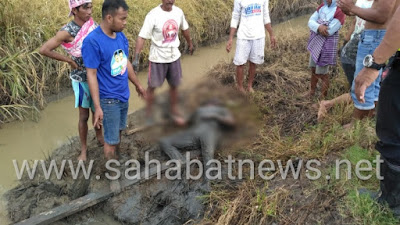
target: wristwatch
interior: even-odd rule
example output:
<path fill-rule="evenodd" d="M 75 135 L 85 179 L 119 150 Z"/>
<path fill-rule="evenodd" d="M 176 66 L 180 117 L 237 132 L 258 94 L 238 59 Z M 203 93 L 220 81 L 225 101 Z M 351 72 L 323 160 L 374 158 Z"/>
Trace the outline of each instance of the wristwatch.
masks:
<path fill-rule="evenodd" d="M 364 68 L 365 67 L 374 69 L 379 70 L 386 66 L 386 64 L 378 64 L 374 62 L 374 58 L 371 54 L 367 54 L 369 55 L 366 55 L 363 61 Z"/>

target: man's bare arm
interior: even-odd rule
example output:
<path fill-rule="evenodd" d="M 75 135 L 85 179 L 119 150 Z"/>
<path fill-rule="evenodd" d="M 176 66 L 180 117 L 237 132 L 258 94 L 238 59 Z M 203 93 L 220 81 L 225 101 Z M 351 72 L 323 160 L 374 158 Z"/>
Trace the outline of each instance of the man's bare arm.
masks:
<path fill-rule="evenodd" d="M 372 8 L 367 9 L 358 7 L 350 0 L 342 0 L 338 2 L 338 6 L 342 8 L 344 12 L 345 11 L 349 11 L 350 13 L 355 15 L 369 22 L 375 23 L 378 24 L 385 24 L 390 18 L 391 13 L 396 1 L 397 0 L 380 0 L 375 2 Z"/>
<path fill-rule="evenodd" d="M 189 29 L 185 30 L 183 30 L 183 35 L 187 42 L 189 47 L 188 48 L 189 54 L 192 55 L 193 55 L 193 45 L 190 35 Z"/>
<path fill-rule="evenodd" d="M 54 51 L 54 50 L 58 47 L 64 42 L 69 42 L 73 40 L 73 37 L 66 31 L 59 31 L 54 37 L 50 39 L 41 46 L 39 53 L 48 57 L 51 58 L 61 61 L 69 63 L 70 65 L 73 69 L 77 69 L 79 67 L 78 66 L 71 58 Z"/>
<path fill-rule="evenodd" d="M 100 107 L 99 89 L 97 77 L 97 69 L 86 68 L 87 74 L 87 80 L 90 92 L 95 108 Z"/>
<path fill-rule="evenodd" d="M 400 21 L 400 7 L 398 7 L 389 24 L 388 23 L 387 31 L 381 43 L 377 48 L 373 54 L 376 63 L 380 64 L 384 63 L 396 52 L 399 47 L 400 49 L 400 25 L 399 27 Z"/>
<path fill-rule="evenodd" d="M 135 49 L 135 58 L 136 56 L 136 55 L 140 54 L 142 50 L 144 45 L 145 39 L 141 37 L 138 37 L 136 42 Z"/>
<path fill-rule="evenodd" d="M 229 53 L 232 47 L 233 38 L 236 33 L 237 29 L 238 28 L 235 28 L 231 27 L 230 32 L 229 38 L 227 43 L 226 48 L 227 52 Z"/>
<path fill-rule="evenodd" d="M 276 41 L 273 31 L 271 24 L 272 23 L 269 23 L 264 25 L 266 30 L 267 30 L 268 33 L 270 38 L 271 47 L 274 48 L 276 47 Z"/>
<path fill-rule="evenodd" d="M 89 87 L 90 93 L 94 104 L 95 110 L 93 126 L 99 129 L 102 126 L 103 112 L 100 105 L 99 89 L 97 77 L 97 69 L 86 68 L 87 74 L 87 80 Z"/>
<path fill-rule="evenodd" d="M 135 50 L 134 59 L 132 63 L 132 65 L 134 69 L 135 72 L 137 73 L 139 70 L 140 54 L 143 48 L 145 41 L 145 39 L 141 37 L 138 37 L 136 41 Z"/>
<path fill-rule="evenodd" d="M 140 97 L 146 98 L 146 93 L 145 89 L 141 86 L 140 82 L 137 77 L 131 64 L 129 63 L 127 63 L 128 75 L 128 79 L 135 85 L 136 89 L 137 92 Z"/>

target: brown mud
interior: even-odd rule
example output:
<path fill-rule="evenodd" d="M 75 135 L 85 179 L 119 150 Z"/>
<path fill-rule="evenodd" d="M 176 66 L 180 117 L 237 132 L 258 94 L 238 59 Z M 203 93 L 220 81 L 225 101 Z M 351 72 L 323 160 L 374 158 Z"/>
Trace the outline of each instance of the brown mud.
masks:
<path fill-rule="evenodd" d="M 190 220 L 198 220 L 202 218 L 205 207 L 200 197 L 206 193 L 203 181 L 186 181 L 186 179 L 171 181 L 164 179 L 158 180 L 151 180 L 115 196 L 107 202 L 88 210 L 87 213 L 98 210 L 106 212 L 112 217 L 125 224 L 171 224 L 184 223 Z M 108 188 L 109 182 L 104 178 L 98 180 L 96 176 L 104 177 L 106 171 L 102 148 L 98 146 L 92 131 L 89 138 L 88 160 L 94 160 L 93 169 L 89 180 L 82 176 L 74 180 L 67 163 L 65 171 L 60 181 L 54 175 L 48 180 L 44 178 L 42 169 L 38 169 L 38 175 L 32 180 L 25 175 L 18 186 L 6 194 L 8 214 L 12 222 L 17 222 L 71 201 L 88 193 Z M 180 104 L 186 109 L 188 114 L 206 100 L 212 98 L 217 98 L 226 103 L 233 112 L 238 123 L 238 129 L 230 133 L 221 145 L 221 151 L 216 154 L 226 155 L 225 151 L 230 144 L 245 145 L 258 129 L 257 121 L 248 117 L 259 114 L 257 108 L 244 97 L 231 88 L 224 87 L 215 82 L 208 81 L 195 86 L 194 90 L 183 94 L 185 101 Z M 165 162 L 168 158 L 157 149 L 157 143 L 158 138 L 181 129 L 167 124 L 162 126 L 157 126 L 145 131 L 130 135 L 123 133 L 119 152 L 121 165 L 131 159 L 136 159 L 143 164 L 145 159 L 145 152 L 151 149 L 157 150 L 150 155 L 150 159 L 157 159 Z M 52 159 L 59 163 L 64 159 L 75 159 L 79 153 L 79 141 L 75 137 L 54 152 L 46 161 L 47 165 Z M 143 111 L 139 111 L 129 116 L 129 129 L 142 126 L 138 121 L 143 121 Z M 168 108 L 165 98 L 158 98 L 157 103 L 159 109 L 157 114 L 161 117 L 167 116 Z M 61 221 L 60 224 L 69 224 L 84 220 L 87 214 L 80 212 L 79 216 L 72 216 Z M 121 166 L 122 175 L 127 167 Z M 239 142 L 235 140 L 246 140 Z M 76 159 L 73 164 L 77 164 Z"/>

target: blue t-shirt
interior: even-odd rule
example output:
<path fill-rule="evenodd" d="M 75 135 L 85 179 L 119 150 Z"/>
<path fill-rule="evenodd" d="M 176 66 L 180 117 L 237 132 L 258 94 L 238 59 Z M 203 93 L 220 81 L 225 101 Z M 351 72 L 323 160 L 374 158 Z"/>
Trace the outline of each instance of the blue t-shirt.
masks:
<path fill-rule="evenodd" d="M 105 34 L 104 34 L 100 26 L 94 30 L 84 39 L 82 49 L 82 56 L 86 68 L 97 69 L 97 76 L 99 88 L 100 99 L 117 99 L 123 102 L 127 102 L 129 98 L 128 73 L 127 69 L 129 50 L 128 51 L 129 45 L 128 40 L 122 32 L 118 32 L 115 39 L 111 38 Z"/>

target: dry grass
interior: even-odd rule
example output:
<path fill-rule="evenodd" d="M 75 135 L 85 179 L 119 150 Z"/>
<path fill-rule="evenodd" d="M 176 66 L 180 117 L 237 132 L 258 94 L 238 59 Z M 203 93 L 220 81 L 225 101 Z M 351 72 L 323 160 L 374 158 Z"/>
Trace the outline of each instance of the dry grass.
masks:
<path fill-rule="evenodd" d="M 309 33 L 303 26 L 298 29 L 288 30 L 283 34 L 278 36 L 279 48 L 275 50 L 266 50 L 265 64 L 258 68 L 254 88 L 257 92 L 251 96 L 251 100 L 257 105 L 263 116 L 263 127 L 259 131 L 255 141 L 245 147 L 233 147 L 237 150 L 223 150 L 222 159 L 234 151 L 236 159 L 252 159 L 256 164 L 267 158 L 273 161 L 302 160 L 319 159 L 322 163 L 322 174 L 331 173 L 333 160 L 339 158 L 353 158 L 357 160 L 374 157 L 376 153 L 374 146 L 377 139 L 374 130 L 374 120 L 365 120 L 358 123 L 350 130 L 346 130 L 341 127 L 350 121 L 352 110 L 352 105 L 339 105 L 334 107 L 322 123 L 316 123 L 317 109 L 312 105 L 319 102 L 315 99 L 311 101 L 303 98 L 300 94 L 307 90 L 309 84 L 308 53 L 306 46 Z M 210 211 L 205 222 L 221 224 L 270 224 L 274 223 L 283 224 L 374 224 L 383 219 L 389 224 L 393 224 L 394 218 L 385 210 L 378 214 L 380 208 L 370 201 L 364 207 L 358 204 L 368 201 L 354 194 L 354 189 L 363 185 L 376 188 L 377 180 L 360 183 L 356 179 L 331 182 L 327 181 L 324 174 L 322 179 L 312 183 L 304 177 L 297 180 L 292 178 L 286 179 L 277 178 L 270 181 L 265 181 L 258 177 L 254 180 L 246 179 L 239 184 L 215 185 L 215 190 L 209 196 Z M 342 71 L 338 65 L 332 72 L 330 89 L 328 95 L 328 100 L 347 92 L 349 87 Z M 234 80 L 235 68 L 232 64 L 221 64 L 212 69 L 210 77 L 217 77 L 222 84 L 234 87 Z M 360 146 L 357 150 L 353 150 L 347 153 L 354 146 Z M 359 155 L 360 151 L 367 153 Z M 277 177 L 280 171 L 276 171 Z"/>

